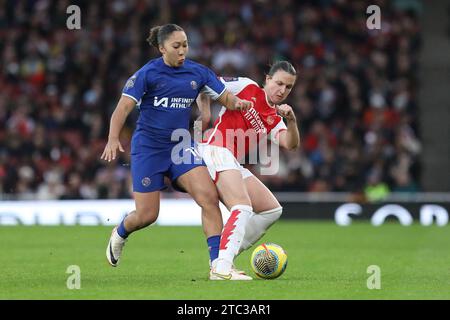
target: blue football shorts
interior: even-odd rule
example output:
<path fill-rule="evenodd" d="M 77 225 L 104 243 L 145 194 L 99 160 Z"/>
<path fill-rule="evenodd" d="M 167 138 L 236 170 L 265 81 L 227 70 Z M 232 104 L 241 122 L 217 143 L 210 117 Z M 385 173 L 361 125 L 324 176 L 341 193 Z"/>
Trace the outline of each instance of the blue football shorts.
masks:
<path fill-rule="evenodd" d="M 146 146 L 138 149 L 135 145 L 131 154 L 131 169 L 133 188 L 133 192 L 138 192 L 145 193 L 167 189 L 167 185 L 165 185 L 164 178 L 167 177 L 171 180 L 173 188 L 179 191 L 185 192 L 181 187 L 176 184 L 176 179 L 185 173 L 199 166 L 206 166 L 203 160 L 195 149 L 194 141 L 191 141 L 190 144 L 181 145 L 171 144 L 152 146 Z"/>

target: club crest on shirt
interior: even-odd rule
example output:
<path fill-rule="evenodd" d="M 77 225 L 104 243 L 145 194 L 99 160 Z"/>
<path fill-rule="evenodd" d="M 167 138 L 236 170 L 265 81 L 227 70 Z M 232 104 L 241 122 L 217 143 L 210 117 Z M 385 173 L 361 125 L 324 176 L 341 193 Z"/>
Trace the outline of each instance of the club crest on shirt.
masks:
<path fill-rule="evenodd" d="M 155 84 L 153 88 L 155 89 L 153 90 L 157 90 L 161 89 L 166 86 L 166 83 L 164 82 L 159 82 Z"/>
<path fill-rule="evenodd" d="M 272 125 L 274 122 L 274 118 L 272 116 L 268 116 L 266 120 L 269 125 Z"/>
<path fill-rule="evenodd" d="M 148 187 L 151 183 L 151 179 L 148 177 L 144 177 L 141 182 L 144 187 Z"/>
<path fill-rule="evenodd" d="M 129 78 L 125 85 L 125 89 L 129 89 L 133 87 L 134 87 L 135 82 L 136 78 L 136 75 L 134 75 L 130 78 Z"/>
<path fill-rule="evenodd" d="M 195 90 L 199 87 L 198 86 L 197 82 L 193 80 L 193 81 L 190 82 L 191 87 L 194 91 Z"/>

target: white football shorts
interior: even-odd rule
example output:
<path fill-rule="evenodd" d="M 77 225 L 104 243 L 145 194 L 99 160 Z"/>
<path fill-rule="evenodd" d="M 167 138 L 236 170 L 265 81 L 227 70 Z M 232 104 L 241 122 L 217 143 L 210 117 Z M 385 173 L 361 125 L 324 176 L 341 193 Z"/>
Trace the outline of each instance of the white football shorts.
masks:
<path fill-rule="evenodd" d="M 231 170 L 235 169 L 240 171 L 243 178 L 243 180 L 254 175 L 247 169 L 242 166 L 233 155 L 230 150 L 224 147 L 217 146 L 206 144 L 198 144 L 197 148 L 200 155 L 203 159 L 207 166 L 210 175 L 212 179 L 216 182 L 218 178 L 218 174 L 222 171 Z"/>

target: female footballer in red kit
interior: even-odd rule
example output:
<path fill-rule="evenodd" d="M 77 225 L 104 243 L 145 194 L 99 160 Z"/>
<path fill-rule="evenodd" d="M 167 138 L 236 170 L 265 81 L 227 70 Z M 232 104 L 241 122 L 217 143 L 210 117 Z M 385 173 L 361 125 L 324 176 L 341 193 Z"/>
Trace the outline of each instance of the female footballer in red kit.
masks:
<path fill-rule="evenodd" d="M 212 264 L 210 277 L 222 277 L 226 279 L 231 273 L 236 271 L 233 264 L 234 258 L 241 252 L 249 248 L 264 235 L 268 228 L 279 219 L 282 213 L 282 207 L 270 190 L 256 177 L 239 163 L 238 159 L 247 154 L 253 148 L 244 138 L 245 147 L 235 145 L 239 139 L 227 139 L 227 131 L 244 132 L 244 134 L 253 133 L 257 136 L 257 140 L 270 138 L 273 143 L 292 151 L 300 146 L 300 137 L 296 117 L 291 106 L 282 103 L 290 93 L 296 80 L 297 74 L 292 64 L 286 61 L 280 61 L 273 64 L 265 80 L 265 84 L 262 88 L 255 82 L 248 78 L 220 78 L 228 90 L 240 98 L 253 102 L 253 107 L 244 111 L 233 111 L 222 108 L 218 118 L 215 122 L 213 128 L 207 131 L 202 144 L 198 148 L 216 185 L 221 200 L 232 214 L 223 228 L 220 245 L 219 256 Z M 202 112 L 203 121 L 209 121 L 210 115 L 210 101 L 208 97 L 202 95 L 196 100 Z M 244 154 L 236 154 L 240 147 L 245 150 Z M 282 118 L 286 119 L 286 125 Z"/>

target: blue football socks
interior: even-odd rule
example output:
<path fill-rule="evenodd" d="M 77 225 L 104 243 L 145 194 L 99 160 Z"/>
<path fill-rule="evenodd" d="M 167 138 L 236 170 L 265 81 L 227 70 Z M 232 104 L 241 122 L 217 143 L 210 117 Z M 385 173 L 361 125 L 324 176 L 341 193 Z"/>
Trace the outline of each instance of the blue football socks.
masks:
<path fill-rule="evenodd" d="M 124 220 L 125 220 L 124 218 L 118 227 L 117 230 L 118 235 L 124 239 L 126 239 L 127 238 L 129 234 L 126 230 L 124 226 Z"/>
<path fill-rule="evenodd" d="M 219 249 L 221 236 L 220 235 L 216 235 L 208 238 L 207 241 L 210 256 L 210 260 L 211 262 L 218 258 L 219 253 Z"/>

